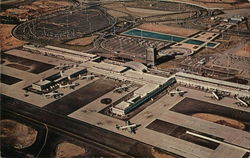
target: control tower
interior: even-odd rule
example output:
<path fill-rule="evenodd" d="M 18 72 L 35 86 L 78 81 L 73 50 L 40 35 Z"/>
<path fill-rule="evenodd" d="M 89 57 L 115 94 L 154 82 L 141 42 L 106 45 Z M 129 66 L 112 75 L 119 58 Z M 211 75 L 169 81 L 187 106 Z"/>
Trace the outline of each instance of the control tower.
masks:
<path fill-rule="evenodd" d="M 146 61 L 147 65 L 152 65 L 153 67 L 156 63 L 156 49 L 152 47 L 148 47 L 146 50 Z"/>

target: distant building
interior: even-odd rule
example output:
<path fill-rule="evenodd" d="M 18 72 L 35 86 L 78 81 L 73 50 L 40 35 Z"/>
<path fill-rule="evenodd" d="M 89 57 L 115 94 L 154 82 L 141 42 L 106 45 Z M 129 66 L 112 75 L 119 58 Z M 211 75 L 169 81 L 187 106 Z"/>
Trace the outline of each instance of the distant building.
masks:
<path fill-rule="evenodd" d="M 61 85 L 64 82 L 68 82 L 68 81 L 73 79 L 86 72 L 87 72 L 87 68 L 75 67 L 70 69 L 69 69 L 63 72 L 61 71 L 58 73 L 56 73 L 46 78 L 36 82 L 31 85 L 31 89 L 35 91 L 36 92 L 48 92 L 58 88 L 60 83 Z"/>
<path fill-rule="evenodd" d="M 39 91 L 43 91 L 49 87 L 53 85 L 53 82 L 52 82 L 48 80 L 41 80 L 32 84 L 32 89 Z"/>
<path fill-rule="evenodd" d="M 146 63 L 149 65 L 153 65 L 153 67 L 156 63 L 156 49 L 151 47 L 150 47 L 146 49 Z"/>
<path fill-rule="evenodd" d="M 228 92 L 231 96 L 238 95 L 236 96 L 243 97 L 250 97 L 250 86 L 241 84 L 233 83 L 226 81 L 219 80 L 206 77 L 200 76 L 195 75 L 181 72 L 179 72 L 175 74 L 175 78 L 177 82 L 177 83 L 188 86 L 197 87 L 201 88 L 202 89 L 211 89 Z"/>
<path fill-rule="evenodd" d="M 129 100 L 120 102 L 120 103 L 110 108 L 112 113 L 120 116 L 124 116 L 135 109 L 142 105 L 163 91 L 168 87 L 172 85 L 172 84 L 176 82 L 175 78 L 169 78 L 169 79 L 165 81 L 166 82 L 160 85 L 154 84 L 147 84 L 136 90 L 133 95 Z"/>
<path fill-rule="evenodd" d="M 60 73 L 62 78 L 63 77 L 67 77 L 69 81 L 70 80 L 74 78 L 77 77 L 82 74 L 88 71 L 87 70 L 86 68 L 82 69 L 84 68 L 75 67 L 77 68 L 72 68 L 67 70 L 63 72 L 61 71 Z"/>

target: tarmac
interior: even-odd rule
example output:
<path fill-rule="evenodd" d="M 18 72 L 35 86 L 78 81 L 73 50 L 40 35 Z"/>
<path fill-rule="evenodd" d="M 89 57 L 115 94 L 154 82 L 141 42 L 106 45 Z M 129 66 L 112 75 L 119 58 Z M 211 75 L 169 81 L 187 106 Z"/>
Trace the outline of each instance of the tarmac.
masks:
<path fill-rule="evenodd" d="M 226 97 L 219 101 L 212 100 L 211 98 L 206 97 L 206 93 L 198 90 L 185 87 L 180 87 L 181 90 L 186 90 L 184 97 L 165 95 L 160 98 L 146 108 L 130 119 L 131 123 L 142 124 L 140 126 L 134 135 L 126 131 L 121 131 L 116 129 L 116 125 L 125 125 L 124 121 L 101 113 L 101 111 L 109 106 L 100 102 L 103 98 L 111 98 L 113 102 L 117 101 L 126 95 L 133 92 L 138 87 L 131 87 L 127 92 L 119 93 L 115 93 L 111 90 L 105 94 L 84 106 L 78 105 L 82 107 L 71 113 L 65 118 L 71 118 L 76 121 L 77 120 L 111 132 L 117 134 L 124 136 L 143 143 L 148 144 L 178 155 L 191 158 L 222 158 L 226 157 L 229 158 L 242 157 L 247 151 L 221 144 L 214 150 L 190 142 L 162 133 L 146 128 L 149 124 L 158 119 L 164 121 L 180 126 L 184 127 L 206 134 L 224 139 L 224 142 L 246 149 L 250 149 L 250 136 L 249 132 L 244 131 L 210 122 L 190 116 L 169 110 L 173 107 L 185 98 L 185 97 L 192 98 L 238 110 L 250 112 L 250 109 L 239 107 L 234 104 L 235 99 Z M 23 88 L 32 83 L 59 71 L 60 70 L 51 69 L 39 74 L 34 74 L 8 67 L 4 67 L 4 74 L 21 77 L 22 81 L 12 85 L 8 85 L 1 83 L 2 94 L 29 103 L 38 107 L 43 107 L 55 101 L 55 99 L 46 99 L 42 96 L 34 93 L 28 93 L 29 97 L 24 97 L 25 91 Z M 123 81 L 129 81 L 136 84 L 143 85 L 150 83 L 155 84 L 161 84 L 167 81 L 167 78 L 146 74 L 129 70 L 123 73 L 101 69 L 96 67 L 97 63 L 91 62 L 80 65 L 82 66 L 86 66 L 90 72 L 100 75 L 105 75 L 108 80 L 108 78 L 117 79 Z M 61 60 L 55 59 L 54 58 L 31 54 L 22 52 L 19 56 L 26 58 L 33 59 L 47 63 L 60 66 Z M 59 91 L 64 93 L 64 97 L 73 92 L 99 79 L 97 76 L 92 80 L 76 80 L 80 85 L 73 90 L 67 88 L 63 89 L 59 89 Z M 67 130 L 74 130 L 72 127 Z"/>
<path fill-rule="evenodd" d="M 239 130 L 225 126 L 220 125 L 196 118 L 168 110 L 184 98 L 182 97 L 165 95 L 160 99 L 151 105 L 135 116 L 130 120 L 132 123 L 141 124 L 136 134 L 132 135 L 127 132 L 123 131 L 118 131 L 115 127 L 116 124 L 121 125 L 125 124 L 123 121 L 98 113 L 100 111 L 105 107 L 98 105 L 96 101 L 91 103 L 76 111 L 69 115 L 68 116 L 91 124 L 111 131 L 137 140 L 160 148 L 186 157 L 194 158 L 203 157 L 201 158 L 212 157 L 215 155 L 219 158 L 226 157 L 234 158 L 241 155 L 242 157 L 245 153 L 245 150 L 240 150 L 227 146 L 223 145 L 219 145 L 218 149 L 212 150 L 177 138 L 171 136 L 160 133 L 146 128 L 150 123 L 157 119 L 173 123 L 174 124 L 186 127 L 204 133 L 218 137 L 223 138 L 225 142 L 229 143 L 246 148 L 250 148 L 250 141 L 249 143 L 250 136 L 249 132 Z M 216 102 L 212 100 L 203 96 L 202 92 L 191 89 L 188 89 L 188 93 L 184 96 L 187 97 L 198 98 L 205 101 L 210 102 Z M 224 98 L 219 105 L 223 106 L 226 105 L 232 108 L 241 108 L 233 105 L 232 100 Z M 110 93 L 100 98 L 111 97 Z M 81 111 L 93 111 L 91 112 L 83 112 Z M 228 155 L 227 151 L 228 151 L 232 154 Z M 186 88 L 182 88 L 183 90 L 187 90 Z"/>

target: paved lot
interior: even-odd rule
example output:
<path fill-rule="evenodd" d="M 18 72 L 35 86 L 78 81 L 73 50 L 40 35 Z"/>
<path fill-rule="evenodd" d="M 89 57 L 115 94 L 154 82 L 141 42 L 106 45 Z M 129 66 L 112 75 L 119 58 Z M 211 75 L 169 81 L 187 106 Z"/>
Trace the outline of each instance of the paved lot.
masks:
<path fill-rule="evenodd" d="M 248 148 L 250 147 L 250 143 L 242 140 L 246 140 L 250 138 L 249 132 L 247 132 L 224 126 L 213 123 L 178 113 L 168 110 L 184 98 L 176 96 L 173 97 L 166 95 L 160 99 L 132 118 L 131 122 L 143 125 L 138 128 L 137 135 L 132 135 L 125 131 L 118 131 L 115 127 L 116 124 L 122 125 L 125 123 L 119 120 L 96 112 L 102 109 L 95 104 L 91 104 L 87 105 L 75 112 L 68 116 L 82 121 L 87 122 L 92 124 L 132 138 L 158 147 L 177 154 L 188 157 L 210 157 L 216 153 L 220 152 L 217 157 L 224 157 L 227 155 L 223 150 L 227 151 L 229 147 L 221 145 L 214 150 L 204 147 L 198 145 L 178 138 L 148 129 L 146 127 L 155 120 L 158 119 L 180 126 L 204 133 L 210 135 L 222 138 L 227 142 L 231 143 Z M 245 152 L 230 147 L 231 150 L 236 152 L 228 157 L 233 157 L 237 154 L 238 155 L 244 155 Z M 202 97 L 202 94 L 198 95 L 188 92 L 187 94 L 195 98 L 198 98 Z M 209 102 L 213 101 L 203 96 L 203 99 Z M 189 91 L 195 91 L 197 90 L 189 89 Z M 226 98 L 223 102 L 228 101 Z M 239 108 L 237 107 L 230 107 L 233 108 Z M 86 111 L 92 111 L 87 113 Z"/>
<path fill-rule="evenodd" d="M 181 113 L 169 110 L 182 101 L 185 97 L 199 100 L 213 104 L 217 104 L 226 108 L 231 108 L 236 111 L 239 110 L 249 112 L 250 110 L 242 107 L 239 107 L 234 104 L 235 100 L 231 98 L 224 98 L 219 101 L 212 100 L 211 98 L 206 97 L 207 94 L 198 90 L 185 87 L 180 87 L 181 90 L 186 90 L 184 97 L 165 95 L 130 119 L 131 123 L 141 124 L 137 131 L 137 134 L 133 135 L 125 131 L 120 131 L 116 129 L 116 125 L 124 125 L 124 121 L 100 113 L 100 111 L 109 106 L 100 102 L 104 98 L 111 98 L 113 102 L 132 92 L 138 87 L 131 88 L 128 92 L 120 93 L 113 93 L 112 89 L 115 87 L 115 83 L 110 81 L 109 79 L 103 81 L 97 77 L 92 80 L 76 80 L 80 85 L 74 90 L 66 88 L 65 89 L 61 88 L 59 91 L 64 93 L 64 97 L 60 100 L 50 99 L 46 99 L 39 95 L 31 92 L 28 97 L 24 97 L 25 92 L 23 89 L 25 85 L 29 85 L 35 81 L 48 76 L 59 71 L 57 70 L 51 69 L 40 74 L 35 74 L 3 66 L 5 70 L 3 73 L 12 76 L 19 76 L 24 80 L 14 84 L 15 86 L 8 85 L 1 83 L 1 87 L 3 88 L 2 94 L 27 102 L 40 107 L 45 107 L 47 110 L 66 115 L 70 117 L 90 124 L 139 141 L 185 157 L 194 158 L 204 158 L 213 157 L 222 158 L 224 157 L 235 158 L 235 154 L 240 157 L 244 155 L 246 151 L 229 146 L 220 145 L 214 150 L 205 146 L 201 146 L 189 140 L 181 139 L 175 136 L 167 134 L 163 132 L 157 132 L 157 129 L 151 130 L 146 127 L 158 119 L 184 129 L 188 129 L 209 135 L 218 137 L 224 139 L 224 141 L 241 147 L 248 148 L 250 147 L 250 136 L 249 132 L 244 131 L 203 120 Z M 130 70 L 121 74 L 113 71 L 99 69 L 95 67 L 97 63 L 90 64 L 83 64 L 80 66 L 86 66 L 92 73 L 101 74 L 114 79 L 124 80 L 128 80 L 137 84 L 142 85 L 150 83 L 153 84 L 161 84 L 166 82 L 167 78 L 163 78 L 137 72 Z M 60 61 L 52 61 L 52 58 L 47 57 L 40 60 L 42 60 L 56 64 L 60 64 Z M 232 154 L 228 156 L 227 150 Z M 97 82 L 101 81 L 100 84 L 94 84 Z M 103 84 L 105 88 L 102 87 Z"/>

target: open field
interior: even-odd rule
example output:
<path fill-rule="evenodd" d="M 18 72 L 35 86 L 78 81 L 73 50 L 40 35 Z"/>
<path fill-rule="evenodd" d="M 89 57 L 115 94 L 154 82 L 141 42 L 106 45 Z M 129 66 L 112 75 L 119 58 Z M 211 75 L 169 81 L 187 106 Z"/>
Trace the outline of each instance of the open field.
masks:
<path fill-rule="evenodd" d="M 153 151 L 151 151 L 153 156 L 156 158 L 177 158 L 173 156 L 166 153 L 160 152 L 154 149 L 151 150 Z"/>
<path fill-rule="evenodd" d="M 152 16 L 162 14 L 168 14 L 173 12 L 168 11 L 156 10 L 148 9 L 138 8 L 130 7 L 126 7 L 126 11 L 127 10 L 132 13 L 135 13 L 140 15 L 141 14 L 144 16 L 142 17 L 147 16 Z"/>
<path fill-rule="evenodd" d="M 99 36 L 96 35 L 92 35 L 94 36 L 80 38 L 69 41 L 64 44 L 72 45 L 76 45 L 85 46 L 90 44 Z"/>
<path fill-rule="evenodd" d="M 197 116 L 196 112 L 197 113 L 207 113 L 212 114 L 215 115 L 211 118 L 211 114 L 210 116 L 209 118 L 204 115 L 199 117 L 199 118 L 217 123 L 217 124 L 221 124 L 235 128 L 242 128 L 242 124 L 238 124 L 234 121 L 239 121 L 239 122 L 244 124 L 245 128 L 242 130 L 249 130 L 250 126 L 250 122 L 249 113 L 245 111 L 243 111 L 237 110 L 222 106 L 194 99 L 188 98 L 184 98 L 184 99 L 169 110 L 188 115 L 192 115 Z M 215 119 L 223 120 L 225 121 L 215 121 Z M 217 114 L 217 118 L 215 117 Z M 237 125 L 236 127 L 235 122 Z"/>
<path fill-rule="evenodd" d="M 180 28 L 180 27 L 178 28 L 170 26 L 154 24 L 150 23 L 145 23 L 143 24 L 138 26 L 138 28 L 151 31 L 163 33 L 176 35 L 181 36 L 187 37 L 192 35 L 198 32 L 199 30 L 192 29 Z"/>
<path fill-rule="evenodd" d="M 14 17 L 18 19 L 26 19 L 31 17 L 40 16 L 40 15 L 45 13 L 52 12 L 56 11 L 62 8 L 72 6 L 73 4 L 72 2 L 65 0 L 58 1 L 56 0 L 40 0 L 36 1 L 31 3 L 32 4 L 22 5 L 17 8 L 12 8 L 8 9 L 3 12 L 0 13 L 0 16 L 3 16 Z"/>
<path fill-rule="evenodd" d="M 143 17 L 152 16 L 169 14 L 177 12 L 190 11 L 197 10 L 199 7 L 192 6 L 188 4 L 184 4 L 171 2 L 167 2 L 161 1 L 162 2 L 143 1 L 136 1 L 134 2 L 125 2 L 127 3 L 116 2 L 104 5 L 105 8 L 108 8 L 108 11 L 112 14 L 111 10 L 112 11 L 121 12 L 117 16 L 113 14 L 116 17 L 127 15 L 131 15 L 135 17 Z"/>
<path fill-rule="evenodd" d="M 242 48 L 235 52 L 235 55 L 238 56 L 250 58 L 250 43 L 247 44 Z"/>
<path fill-rule="evenodd" d="M 3 5 L 15 4 L 16 3 L 24 2 L 26 0 L 1 0 L 0 4 Z"/>
<path fill-rule="evenodd" d="M 195 0 L 177 0 L 180 2 L 186 2 L 190 4 L 193 4 L 202 6 L 208 8 L 219 8 L 228 9 L 239 8 L 243 8 L 250 7 L 250 3 L 249 3 L 246 1 L 242 3 L 237 3 L 235 2 L 240 2 L 240 0 L 227 0 L 222 2 L 218 0 L 215 1 L 217 3 L 213 3 L 215 2 L 213 1 L 207 0 L 193 1 Z M 211 2 L 208 2 L 209 1 Z"/>
<path fill-rule="evenodd" d="M 113 10 L 109 9 L 108 8 L 107 13 L 114 17 L 118 18 L 121 17 L 125 17 L 129 15 L 125 13 L 117 10 Z"/>
<path fill-rule="evenodd" d="M 68 142 L 64 142 L 58 145 L 56 150 L 56 154 L 55 158 L 63 158 L 70 157 L 83 156 L 86 152 L 87 151 L 83 148 L 74 144 Z"/>
<path fill-rule="evenodd" d="M 37 133 L 39 132 L 32 128 L 20 123 L 13 120 L 12 120 L 5 119 L 0 121 L 1 125 L 1 142 L 4 143 L 8 144 L 13 147 L 17 149 L 20 149 L 29 147 L 36 141 Z"/>
<path fill-rule="evenodd" d="M 0 45 L 1 51 L 3 51 L 18 47 L 19 47 L 26 43 L 27 42 L 23 41 L 16 39 L 14 36 L 13 37 L 11 32 L 12 30 L 15 26 L 16 25 L 4 24 L 0 24 L 0 42 L 1 40 Z"/>
<path fill-rule="evenodd" d="M 134 7 L 144 9 L 148 9 L 160 11 L 176 12 L 185 11 L 189 11 L 198 9 L 200 7 L 193 6 L 188 4 L 180 3 L 165 1 L 144 1 L 141 0 L 129 3 L 125 3 L 125 6 L 130 7 Z"/>
<path fill-rule="evenodd" d="M 196 113 L 191 116 L 206 120 L 212 122 L 228 126 L 239 129 L 243 130 L 245 129 L 245 125 L 239 121 L 225 117 L 220 116 L 212 114 L 206 113 Z"/>

